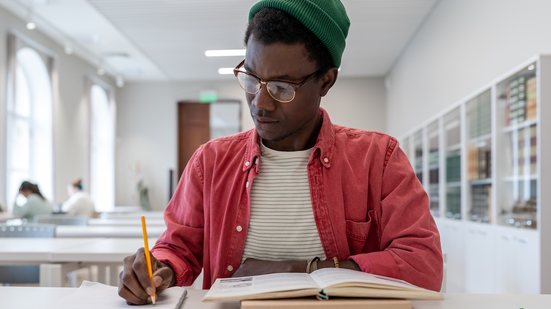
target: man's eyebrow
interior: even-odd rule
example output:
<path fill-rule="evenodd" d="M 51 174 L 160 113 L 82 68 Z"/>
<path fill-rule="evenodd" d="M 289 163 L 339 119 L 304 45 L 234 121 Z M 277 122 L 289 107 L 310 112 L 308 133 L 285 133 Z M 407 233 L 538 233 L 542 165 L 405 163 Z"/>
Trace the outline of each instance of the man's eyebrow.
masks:
<path fill-rule="evenodd" d="M 275 76 L 271 78 L 267 79 L 268 80 L 274 80 L 291 81 L 295 80 L 297 79 L 293 79 L 291 76 L 287 75 L 282 75 L 278 76 Z M 244 64 L 243 67 L 246 71 L 255 75 L 259 77 L 258 74 L 249 68 Z"/>

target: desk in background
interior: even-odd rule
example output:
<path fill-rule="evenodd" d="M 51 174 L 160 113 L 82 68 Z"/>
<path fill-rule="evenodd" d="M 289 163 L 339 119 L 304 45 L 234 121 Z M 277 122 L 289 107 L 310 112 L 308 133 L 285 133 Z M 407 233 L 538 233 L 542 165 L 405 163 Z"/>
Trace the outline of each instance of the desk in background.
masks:
<path fill-rule="evenodd" d="M 155 218 L 162 219 L 163 217 L 164 212 L 162 211 L 117 211 L 113 212 L 103 212 L 100 214 L 100 218 L 113 219 L 119 218 L 120 219 L 133 219 L 137 217 L 139 218 L 142 214 L 143 215 L 148 219 L 152 218 L 151 219 Z"/>
<path fill-rule="evenodd" d="M 125 218 L 100 218 L 96 219 L 96 218 L 88 220 L 88 225 L 93 226 L 130 226 L 141 227 L 141 221 L 139 215 L 134 215 L 133 217 Z M 165 226 L 164 218 L 152 218 L 146 217 L 147 226 Z"/>
<path fill-rule="evenodd" d="M 56 238 L 96 238 L 100 237 L 123 238 L 131 238 L 142 239 L 142 233 L 141 226 L 66 226 L 60 225 L 56 227 Z M 154 225 L 150 227 L 148 223 L 148 235 L 153 238 L 158 238 L 166 229 L 164 226 Z"/>
<path fill-rule="evenodd" d="M 0 264 L 8 265 L 19 264 L 40 264 L 40 286 L 63 286 L 65 277 L 68 272 L 87 265 L 97 265 L 99 269 L 98 274 L 98 281 L 109 284 L 116 285 L 118 280 L 118 269 L 122 264 L 124 257 L 135 253 L 137 249 L 143 246 L 143 240 L 138 238 L 21 238 L 0 238 Z M 150 242 L 151 247 L 155 242 L 157 237 L 151 237 Z"/>

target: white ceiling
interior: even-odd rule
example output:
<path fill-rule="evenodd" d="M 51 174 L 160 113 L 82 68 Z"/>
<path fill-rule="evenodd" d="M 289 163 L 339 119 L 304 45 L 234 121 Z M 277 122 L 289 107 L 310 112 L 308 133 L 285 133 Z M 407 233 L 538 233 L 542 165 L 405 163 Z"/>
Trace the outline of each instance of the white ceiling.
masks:
<path fill-rule="evenodd" d="M 228 49 L 243 48 L 243 37 L 246 26 L 248 10 L 255 0 L 0 0 L 0 3 L 23 18 L 28 18 L 28 8 L 31 7 L 39 28 L 49 33 L 57 32 L 57 39 L 73 45 L 78 54 L 85 55 L 87 59 L 95 59 L 96 65 L 106 65 L 111 74 L 123 76 L 127 80 L 195 80 L 227 79 L 232 77 L 217 75 L 219 67 L 232 67 L 240 61 L 240 57 L 208 58 L 203 55 L 206 49 Z M 438 0 L 342 0 L 352 22 L 340 72 L 341 76 L 385 76 Z"/>

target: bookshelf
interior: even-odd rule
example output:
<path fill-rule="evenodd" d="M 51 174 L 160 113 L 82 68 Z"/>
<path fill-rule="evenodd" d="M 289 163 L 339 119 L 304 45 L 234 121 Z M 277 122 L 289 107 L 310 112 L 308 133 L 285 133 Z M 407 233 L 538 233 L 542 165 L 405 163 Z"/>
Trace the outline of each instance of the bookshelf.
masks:
<path fill-rule="evenodd" d="M 440 230 L 443 249 L 447 259 L 447 292 L 486 293 L 551 293 L 551 209 L 546 208 L 551 200 L 551 191 L 541 188 L 551 188 L 551 176 L 541 171 L 551 171 L 551 139 L 546 139 L 542 133 L 551 131 L 551 56 L 537 56 L 490 82 L 413 129 L 400 140 L 409 142 L 411 160 L 417 175 L 422 180 L 430 198 L 430 209 Z"/>
<path fill-rule="evenodd" d="M 430 200 L 430 209 L 433 216 L 440 217 L 440 199 L 441 201 L 440 192 L 440 137 L 440 120 L 436 120 L 427 126 L 428 149 L 428 192 Z"/>
<path fill-rule="evenodd" d="M 461 203 L 462 199 L 461 176 L 461 165 L 462 161 L 461 146 L 461 109 L 459 107 L 444 115 L 444 133 L 445 155 L 444 168 L 445 172 L 444 199 L 444 213 L 446 218 L 457 220 L 461 220 L 462 216 L 462 210 Z"/>
<path fill-rule="evenodd" d="M 496 85 L 497 96 L 497 109 L 498 121 L 497 125 L 498 139 L 497 147 L 503 152 L 505 159 L 500 162 L 497 178 L 506 180 L 500 182 L 502 194 L 498 198 L 498 203 L 500 207 L 498 211 L 498 224 L 533 229 L 537 229 L 538 185 L 537 173 L 538 165 L 537 146 L 538 142 L 537 87 L 537 78 L 536 73 L 539 65 L 534 61 Z"/>
<path fill-rule="evenodd" d="M 423 179 L 424 175 L 423 170 L 424 162 L 424 155 L 423 130 L 420 130 L 415 133 L 413 137 L 414 149 L 414 162 L 413 164 L 415 173 L 417 177 L 421 183 L 424 183 Z"/>
<path fill-rule="evenodd" d="M 467 201 L 467 219 L 471 221 L 486 223 L 491 221 L 492 194 L 493 186 L 491 178 L 492 140 L 491 130 L 492 128 L 491 105 L 491 89 L 488 89 L 466 102 L 466 115 L 467 145 L 467 175 L 468 185 L 467 187 L 469 199 Z"/>

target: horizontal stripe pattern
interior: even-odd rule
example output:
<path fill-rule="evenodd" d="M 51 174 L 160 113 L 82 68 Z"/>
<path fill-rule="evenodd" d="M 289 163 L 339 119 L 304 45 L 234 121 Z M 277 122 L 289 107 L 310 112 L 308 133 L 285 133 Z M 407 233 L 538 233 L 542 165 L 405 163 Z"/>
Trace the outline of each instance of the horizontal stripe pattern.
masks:
<path fill-rule="evenodd" d="M 249 257 L 264 260 L 278 261 L 285 260 L 306 260 L 317 256 L 324 260 L 325 256 L 313 215 L 307 171 L 307 164 L 313 149 L 302 151 L 286 152 L 276 151 L 261 145 L 262 152 L 260 173 L 254 180 L 251 190 L 251 214 L 246 242 L 243 256 L 243 260 Z"/>

